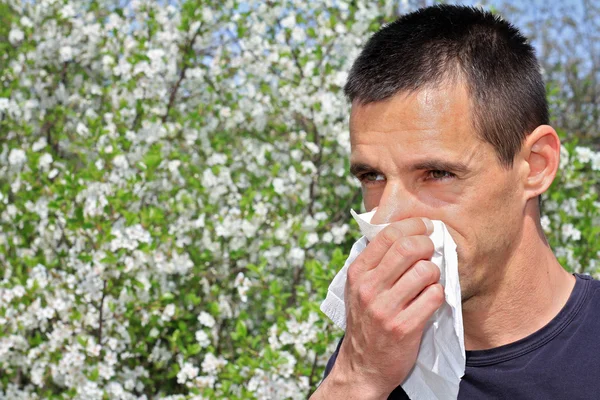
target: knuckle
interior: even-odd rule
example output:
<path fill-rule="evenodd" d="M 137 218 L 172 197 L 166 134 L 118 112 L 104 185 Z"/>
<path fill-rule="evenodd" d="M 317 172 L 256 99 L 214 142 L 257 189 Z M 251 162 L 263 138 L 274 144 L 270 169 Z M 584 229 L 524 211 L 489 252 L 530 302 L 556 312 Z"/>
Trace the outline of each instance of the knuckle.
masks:
<path fill-rule="evenodd" d="M 389 321 L 385 321 L 382 325 L 382 329 L 385 331 L 383 332 L 392 333 L 395 335 L 397 334 L 396 329 L 396 322 L 393 320 L 387 320 Z"/>
<path fill-rule="evenodd" d="M 435 284 L 430 287 L 429 293 L 430 301 L 435 305 L 439 306 L 444 302 L 445 298 L 444 291 L 442 285 L 439 284 Z"/>
<path fill-rule="evenodd" d="M 354 286 L 358 284 L 362 279 L 364 272 L 366 268 L 366 264 L 363 258 L 359 256 L 354 262 L 349 265 L 346 279 L 349 286 Z"/>
<path fill-rule="evenodd" d="M 414 238 L 410 237 L 402 237 L 395 241 L 392 248 L 396 255 L 402 258 L 407 258 L 414 254 L 415 248 L 415 243 Z"/>
<path fill-rule="evenodd" d="M 412 325 L 409 320 L 402 318 L 403 319 L 398 319 L 393 325 L 391 329 L 395 337 L 402 338 L 409 336 L 413 329 Z"/>
<path fill-rule="evenodd" d="M 420 249 L 427 255 L 432 255 L 435 249 L 434 243 L 433 242 L 431 238 L 427 236 L 420 236 L 421 240 L 419 244 L 420 245 Z"/>
<path fill-rule="evenodd" d="M 371 303 L 373 296 L 373 291 L 370 285 L 363 284 L 358 288 L 357 293 L 358 300 L 360 305 L 364 307 L 366 307 Z"/>
<path fill-rule="evenodd" d="M 384 330 L 386 329 L 387 321 L 386 314 L 380 309 L 373 308 L 370 310 L 370 314 L 372 319 L 377 325 L 382 326 Z"/>
<path fill-rule="evenodd" d="M 359 272 L 355 265 L 356 264 L 353 264 L 349 266 L 346 279 L 347 283 L 350 287 L 352 287 L 356 285 L 358 281 Z"/>
<path fill-rule="evenodd" d="M 440 277 L 440 272 L 438 267 L 434 263 L 427 261 L 421 260 L 415 264 L 414 269 L 416 276 L 417 274 L 417 279 L 426 283 L 430 283 L 439 281 Z"/>
<path fill-rule="evenodd" d="M 382 245 L 388 248 L 394 245 L 394 244 L 400 236 L 402 236 L 400 231 L 393 226 L 390 225 L 382 230 L 380 234 L 379 234 Z"/>

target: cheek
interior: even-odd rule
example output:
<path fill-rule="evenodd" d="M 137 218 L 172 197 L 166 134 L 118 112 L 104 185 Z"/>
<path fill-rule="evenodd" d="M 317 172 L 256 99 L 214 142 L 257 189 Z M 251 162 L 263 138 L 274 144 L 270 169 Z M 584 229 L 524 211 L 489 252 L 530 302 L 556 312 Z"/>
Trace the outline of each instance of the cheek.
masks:
<path fill-rule="evenodd" d="M 484 276 L 491 272 L 485 267 L 493 264 L 506 255 L 518 234 L 519 224 L 519 211 L 514 209 L 515 200 L 514 191 L 511 186 L 506 186 L 501 182 L 495 187 L 483 187 L 475 194 L 461 204 L 460 211 L 453 215 L 448 215 L 449 231 L 457 245 L 461 280 L 465 279 L 465 285 L 469 282 L 478 282 Z"/>
<path fill-rule="evenodd" d="M 376 185 L 370 186 L 372 187 L 367 188 L 363 185 L 361 189 L 362 191 L 363 202 L 366 210 L 370 210 L 375 207 L 378 206 L 384 191 L 384 185 L 374 186 Z"/>
<path fill-rule="evenodd" d="M 464 190 L 458 184 L 428 183 L 411 189 L 407 191 L 399 186 L 386 184 L 377 185 L 361 186 L 362 194 L 364 205 L 367 210 L 379 205 L 382 200 L 386 202 L 396 201 L 400 200 L 404 204 L 410 204 L 413 206 L 418 206 L 420 212 L 425 212 L 424 216 L 434 219 L 442 219 L 441 216 L 445 213 L 450 213 L 461 207 L 462 197 Z"/>

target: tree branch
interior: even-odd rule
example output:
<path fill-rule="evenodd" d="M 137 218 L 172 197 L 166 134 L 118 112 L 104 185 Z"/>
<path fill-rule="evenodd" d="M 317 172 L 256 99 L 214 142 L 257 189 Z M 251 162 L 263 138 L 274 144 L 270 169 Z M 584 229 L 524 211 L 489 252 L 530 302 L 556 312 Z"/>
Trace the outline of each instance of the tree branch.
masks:
<path fill-rule="evenodd" d="M 318 355 L 315 351 L 315 354 L 314 359 L 312 364 L 311 373 L 309 377 L 309 393 L 307 396 L 307 400 L 309 400 L 311 395 L 313 391 L 313 380 L 314 374 L 316 370 L 317 361 L 318 357 Z"/>
<path fill-rule="evenodd" d="M 99 324 L 98 339 L 98 343 L 102 348 L 102 341 L 103 319 L 103 304 L 105 299 L 106 293 L 107 281 L 106 278 L 103 282 L 102 298 L 101 299 L 99 313 Z"/>
<path fill-rule="evenodd" d="M 166 111 L 162 118 L 162 123 L 165 123 L 168 117 L 170 111 L 173 105 L 178 91 L 182 82 L 185 78 L 186 74 L 189 64 L 186 59 L 188 54 L 193 48 L 195 42 L 200 32 L 198 29 L 194 34 L 187 46 L 185 47 L 184 52 L 183 66 L 180 73 L 179 78 L 172 89 Z"/>

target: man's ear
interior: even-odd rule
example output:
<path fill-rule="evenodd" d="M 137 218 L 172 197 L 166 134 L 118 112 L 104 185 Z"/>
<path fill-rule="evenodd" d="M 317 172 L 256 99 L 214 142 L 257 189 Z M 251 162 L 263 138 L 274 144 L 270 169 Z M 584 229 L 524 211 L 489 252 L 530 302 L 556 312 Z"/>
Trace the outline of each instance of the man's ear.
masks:
<path fill-rule="evenodd" d="M 545 125 L 539 125 L 531 134 L 526 137 L 522 150 L 524 160 L 528 166 L 528 172 L 524 182 L 525 193 L 528 199 L 536 197 L 547 190 L 553 182 L 559 166 L 560 152 L 560 140 L 556 132 L 551 126 Z"/>

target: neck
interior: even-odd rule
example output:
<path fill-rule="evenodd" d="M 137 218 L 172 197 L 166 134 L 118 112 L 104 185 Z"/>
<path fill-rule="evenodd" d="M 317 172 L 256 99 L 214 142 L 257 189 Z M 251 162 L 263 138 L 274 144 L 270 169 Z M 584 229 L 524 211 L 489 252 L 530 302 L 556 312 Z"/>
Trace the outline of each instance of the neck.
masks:
<path fill-rule="evenodd" d="M 463 305 L 463 316 L 465 336 L 465 346 L 467 350 L 480 350 L 493 348 L 517 341 L 535 332 L 545 326 L 556 316 L 566 303 L 574 286 L 575 278 L 561 267 L 548 244 L 536 219 L 526 218 L 523 233 L 508 262 L 501 266 L 503 274 L 490 290 L 468 299 Z"/>

